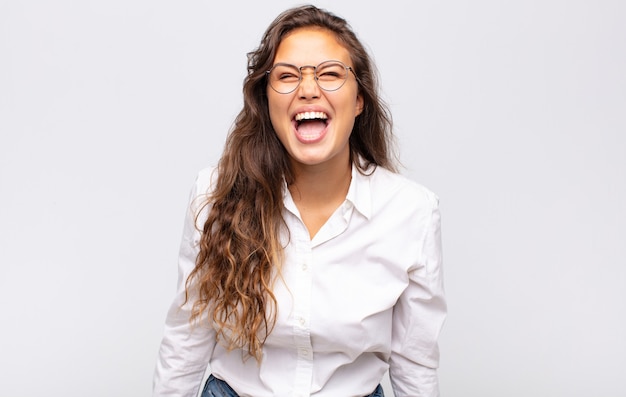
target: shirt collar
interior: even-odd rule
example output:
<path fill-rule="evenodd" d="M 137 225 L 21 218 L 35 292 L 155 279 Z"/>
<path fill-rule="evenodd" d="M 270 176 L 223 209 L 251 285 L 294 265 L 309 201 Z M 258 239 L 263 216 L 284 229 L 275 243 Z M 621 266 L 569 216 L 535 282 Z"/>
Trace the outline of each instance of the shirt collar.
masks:
<path fill-rule="evenodd" d="M 353 163 L 351 173 L 351 180 L 348 192 L 345 200 L 350 203 L 360 213 L 369 220 L 371 214 L 371 197 L 370 178 L 376 170 L 374 166 L 370 166 L 365 172 L 365 174 L 361 173 Z M 286 181 L 283 180 L 283 201 L 286 208 L 291 212 L 297 214 L 298 212 L 288 189 Z"/>
<path fill-rule="evenodd" d="M 349 189 L 346 198 L 346 200 L 352 204 L 359 213 L 369 219 L 371 215 L 371 200 L 370 179 L 371 175 L 375 172 L 375 168 L 371 167 L 365 171 L 365 175 L 359 171 L 359 170 L 353 163 L 352 168 L 352 177 Z"/>

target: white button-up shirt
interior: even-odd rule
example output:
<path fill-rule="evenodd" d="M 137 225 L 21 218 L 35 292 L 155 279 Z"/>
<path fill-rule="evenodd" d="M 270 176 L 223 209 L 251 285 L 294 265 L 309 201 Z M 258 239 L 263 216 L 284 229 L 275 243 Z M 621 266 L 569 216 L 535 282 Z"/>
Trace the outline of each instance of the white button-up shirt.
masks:
<path fill-rule="evenodd" d="M 278 304 L 275 326 L 263 346 L 261 362 L 247 358 L 242 350 L 229 351 L 215 341 L 215 332 L 207 325 L 189 325 L 191 302 L 183 305 L 186 279 L 194 267 L 200 235 L 193 222 L 199 205 L 215 177 L 211 168 L 201 171 L 196 182 L 186 220 L 180 252 L 178 290 L 168 315 L 154 380 L 154 396 L 174 396 L 195 397 L 199 390 L 205 368 L 209 364 L 213 375 L 226 381 L 241 396 L 265 397 L 288 396 L 365 396 L 371 394 L 388 369 L 396 397 L 439 396 L 436 369 L 439 361 L 438 338 L 446 313 L 442 274 L 440 220 L 437 197 L 424 187 L 379 167 L 369 175 L 362 175 L 353 166 L 352 179 L 346 199 L 311 240 L 288 190 L 284 189 L 284 219 L 289 231 L 281 274 L 273 288 Z M 200 227 L 206 218 L 206 212 L 197 219 Z"/>

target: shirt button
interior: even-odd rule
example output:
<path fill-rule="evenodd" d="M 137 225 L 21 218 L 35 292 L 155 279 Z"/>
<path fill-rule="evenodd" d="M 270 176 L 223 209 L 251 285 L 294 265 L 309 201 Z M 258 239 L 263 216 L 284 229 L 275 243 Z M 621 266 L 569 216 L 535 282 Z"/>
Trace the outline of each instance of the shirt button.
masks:
<path fill-rule="evenodd" d="M 302 265 L 302 269 L 303 271 L 307 271 L 308 267 L 309 266 L 305 263 L 303 264 Z"/>
<path fill-rule="evenodd" d="M 298 320 L 300 324 L 300 325 L 304 326 L 306 322 L 306 321 L 303 317 L 299 317 Z"/>

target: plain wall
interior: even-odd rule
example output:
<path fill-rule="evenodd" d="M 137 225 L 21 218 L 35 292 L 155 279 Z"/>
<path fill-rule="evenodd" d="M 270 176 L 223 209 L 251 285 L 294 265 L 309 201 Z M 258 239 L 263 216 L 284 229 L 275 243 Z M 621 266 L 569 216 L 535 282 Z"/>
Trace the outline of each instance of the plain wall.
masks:
<path fill-rule="evenodd" d="M 475 1 L 316 2 L 349 20 L 378 63 L 385 98 L 392 108 L 404 173 L 435 191 L 441 198 L 449 315 L 441 340 L 440 388 L 444 397 L 626 396 L 623 378 L 626 368 L 626 72 L 626 4 L 622 1 Z M 239 3 L 233 2 L 138 0 L 80 1 L 0 0 L 0 396 L 149 396 L 153 370 L 166 312 L 176 284 L 176 258 L 187 197 L 198 169 L 217 161 L 228 129 L 239 109 L 247 52 L 255 48 L 265 28 L 281 10 L 296 4 L 285 1 Z"/>

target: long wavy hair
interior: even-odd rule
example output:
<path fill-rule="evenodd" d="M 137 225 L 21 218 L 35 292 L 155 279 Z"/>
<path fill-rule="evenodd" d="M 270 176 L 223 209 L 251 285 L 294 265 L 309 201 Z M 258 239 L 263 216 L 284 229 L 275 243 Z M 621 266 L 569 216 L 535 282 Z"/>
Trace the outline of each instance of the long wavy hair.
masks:
<path fill-rule="evenodd" d="M 351 162 L 363 174 L 373 165 L 395 170 L 396 157 L 391 152 L 392 126 L 390 113 L 379 96 L 376 70 L 368 53 L 345 20 L 324 10 L 308 5 L 287 10 L 278 16 L 267 29 L 257 49 L 248 54 L 248 74 L 244 81 L 243 92 L 244 105 L 227 137 L 223 154 L 218 164 L 218 176 L 214 188 L 207 197 L 208 214 L 202 229 L 196 265 L 187 280 L 187 299 L 193 289 L 196 299 L 193 305 L 191 321 L 197 320 L 208 311 L 208 319 L 217 332 L 218 341 L 230 349 L 241 348 L 259 361 L 264 342 L 274 326 L 277 303 L 272 290 L 273 282 L 280 273 L 284 248 L 281 243 L 281 234 L 287 230 L 282 217 L 284 183 L 290 184 L 295 180 L 287 152 L 277 137 L 270 120 L 268 105 L 266 71 L 272 67 L 277 49 L 284 37 L 295 29 L 310 27 L 328 29 L 349 52 L 365 107 L 355 122 L 350 138 Z"/>

